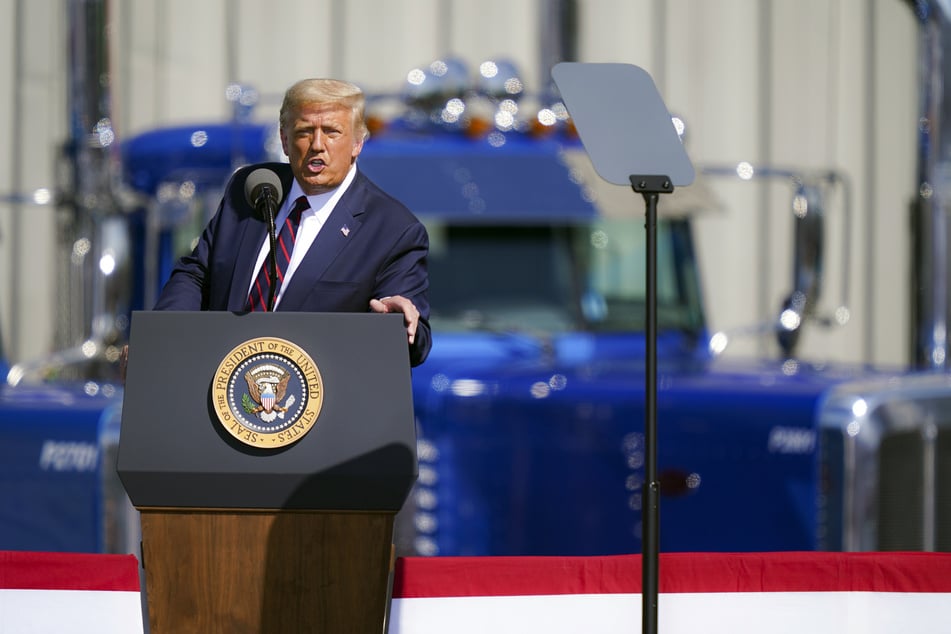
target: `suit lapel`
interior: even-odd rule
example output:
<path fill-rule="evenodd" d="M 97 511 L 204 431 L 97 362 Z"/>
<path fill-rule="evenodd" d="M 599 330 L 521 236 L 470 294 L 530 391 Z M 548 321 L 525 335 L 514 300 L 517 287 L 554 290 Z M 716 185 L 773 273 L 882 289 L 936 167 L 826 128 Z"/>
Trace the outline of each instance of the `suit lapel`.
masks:
<path fill-rule="evenodd" d="M 362 224 L 366 197 L 363 188 L 363 181 L 358 171 L 354 181 L 330 214 L 289 283 L 278 307 L 279 310 L 300 310 L 314 285 L 320 280 L 329 266 L 343 249 L 354 239 Z"/>
<path fill-rule="evenodd" d="M 254 266 L 262 244 L 267 235 L 267 224 L 263 221 L 252 218 L 247 221 L 239 244 L 234 247 L 237 255 L 233 272 L 228 302 L 227 310 L 240 312 L 246 310 L 248 301 L 248 291 L 252 278 L 257 272 L 252 270 Z"/>

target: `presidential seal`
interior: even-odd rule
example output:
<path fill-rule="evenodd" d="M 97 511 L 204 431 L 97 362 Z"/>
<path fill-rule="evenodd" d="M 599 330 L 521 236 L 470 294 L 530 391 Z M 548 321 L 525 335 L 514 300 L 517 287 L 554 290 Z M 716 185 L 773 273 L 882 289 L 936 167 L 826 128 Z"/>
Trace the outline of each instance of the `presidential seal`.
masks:
<path fill-rule="evenodd" d="M 232 436 L 244 444 L 263 449 L 278 449 L 297 442 L 314 427 L 323 402 L 323 389 L 321 376 L 315 362 L 302 348 L 291 342 L 276 338 L 256 338 L 238 345 L 222 360 L 214 376 L 212 390 L 213 405 L 220 424 Z"/>

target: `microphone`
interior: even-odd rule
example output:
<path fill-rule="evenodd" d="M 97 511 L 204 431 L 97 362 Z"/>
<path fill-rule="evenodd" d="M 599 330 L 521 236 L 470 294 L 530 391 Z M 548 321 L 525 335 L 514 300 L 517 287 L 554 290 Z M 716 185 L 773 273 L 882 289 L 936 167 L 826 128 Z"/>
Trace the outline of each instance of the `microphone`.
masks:
<path fill-rule="evenodd" d="M 263 218 L 267 223 L 270 249 L 267 263 L 271 280 L 275 280 L 277 267 L 276 260 L 276 236 L 275 217 L 278 206 L 283 195 L 281 181 L 275 172 L 266 168 L 258 168 L 249 174 L 245 183 L 245 194 L 249 203 Z M 272 283 L 269 288 L 267 303 L 267 311 L 272 312 L 274 303 L 276 284 Z"/>
<path fill-rule="evenodd" d="M 258 168 L 249 174 L 245 183 L 245 193 L 248 203 L 266 220 L 273 217 L 283 195 L 281 181 L 275 172 L 266 168 Z"/>

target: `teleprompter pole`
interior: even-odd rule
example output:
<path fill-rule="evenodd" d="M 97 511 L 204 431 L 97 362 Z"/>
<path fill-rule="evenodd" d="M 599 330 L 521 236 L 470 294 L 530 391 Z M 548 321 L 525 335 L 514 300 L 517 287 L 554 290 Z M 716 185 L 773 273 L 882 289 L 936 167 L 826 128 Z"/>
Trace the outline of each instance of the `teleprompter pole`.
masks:
<path fill-rule="evenodd" d="M 646 238 L 646 361 L 644 437 L 645 441 L 645 496 L 642 515 L 642 634 L 654 634 L 658 632 L 659 558 L 659 488 L 656 459 L 657 455 L 657 282 L 657 206 L 659 194 L 674 192 L 671 180 L 665 176 L 643 176 L 631 175 L 630 180 L 635 192 L 642 194 L 646 208 L 645 222 Z"/>
<path fill-rule="evenodd" d="M 674 186 L 688 186 L 694 181 L 695 173 L 671 116 L 649 74 L 643 69 L 630 64 L 561 62 L 553 67 L 552 75 L 588 154 L 598 174 L 610 183 L 633 187 L 634 191 L 643 195 L 646 203 L 647 258 L 646 346 L 646 384 L 644 434 L 645 442 L 645 483 L 642 510 L 642 568 L 643 634 L 657 634 L 659 548 L 659 486 L 656 461 L 657 455 L 656 427 L 657 357 L 656 219 L 659 194 L 673 192 Z"/>

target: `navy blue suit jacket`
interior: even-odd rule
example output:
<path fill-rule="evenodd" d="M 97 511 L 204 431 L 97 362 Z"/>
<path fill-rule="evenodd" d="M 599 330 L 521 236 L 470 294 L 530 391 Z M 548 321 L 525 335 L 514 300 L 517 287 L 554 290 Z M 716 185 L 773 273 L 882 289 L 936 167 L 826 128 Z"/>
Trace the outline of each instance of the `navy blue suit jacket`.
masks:
<path fill-rule="evenodd" d="M 353 181 L 335 207 L 286 288 L 276 310 L 316 312 L 367 312 L 370 299 L 400 295 L 412 301 L 420 313 L 419 325 L 409 354 L 413 366 L 425 360 L 431 346 L 427 272 L 428 236 L 425 228 L 404 205 L 382 190 L 358 170 Z M 248 174 L 260 166 L 272 169 L 281 178 L 284 193 L 290 191 L 293 177 L 289 164 L 268 163 L 243 167 L 235 172 L 228 184 L 218 210 L 204 230 L 194 251 L 181 259 L 173 270 L 155 306 L 155 310 L 211 310 L 241 312 L 247 311 L 247 294 L 260 248 L 267 236 L 267 224 L 247 202 L 244 189 Z"/>

